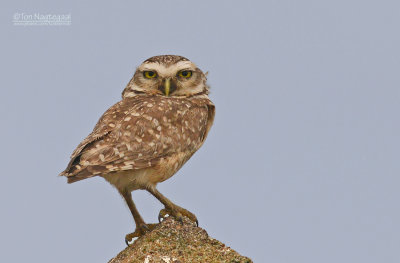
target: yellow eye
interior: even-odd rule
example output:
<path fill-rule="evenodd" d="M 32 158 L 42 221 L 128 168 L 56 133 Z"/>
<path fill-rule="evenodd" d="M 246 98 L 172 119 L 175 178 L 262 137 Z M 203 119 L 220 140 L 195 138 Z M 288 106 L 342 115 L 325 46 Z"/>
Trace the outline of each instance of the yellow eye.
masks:
<path fill-rule="evenodd" d="M 192 75 L 192 71 L 186 70 L 182 70 L 184 71 L 180 71 L 178 74 L 179 77 L 186 78 L 190 78 Z"/>
<path fill-rule="evenodd" d="M 143 74 L 145 78 L 151 79 L 156 77 L 157 75 L 158 74 L 154 71 L 144 71 Z"/>

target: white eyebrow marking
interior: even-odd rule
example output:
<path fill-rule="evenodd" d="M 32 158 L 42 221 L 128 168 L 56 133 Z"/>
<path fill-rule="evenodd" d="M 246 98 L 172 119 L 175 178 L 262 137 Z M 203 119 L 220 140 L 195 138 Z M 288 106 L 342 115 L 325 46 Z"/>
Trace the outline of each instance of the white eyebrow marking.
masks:
<path fill-rule="evenodd" d="M 171 66 L 166 67 L 166 65 L 155 62 L 142 64 L 139 68 L 139 69 L 144 71 L 149 70 L 155 70 L 161 76 L 171 76 L 175 75 L 178 71 L 185 69 L 189 69 L 193 70 L 197 67 L 196 66 L 195 64 L 189 61 L 179 61 L 178 63 L 170 65 Z"/>

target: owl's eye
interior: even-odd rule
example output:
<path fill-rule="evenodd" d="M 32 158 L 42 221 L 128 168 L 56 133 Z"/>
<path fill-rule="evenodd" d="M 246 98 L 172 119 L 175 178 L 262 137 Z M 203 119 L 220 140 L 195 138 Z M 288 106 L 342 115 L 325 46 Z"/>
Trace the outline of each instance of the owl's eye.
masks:
<path fill-rule="evenodd" d="M 190 78 L 192 75 L 192 71 L 186 70 L 182 70 L 184 71 L 180 71 L 178 74 L 179 77 L 186 78 Z"/>
<path fill-rule="evenodd" d="M 150 79 L 155 78 L 157 75 L 158 74 L 154 71 L 144 71 L 143 74 L 145 78 Z"/>

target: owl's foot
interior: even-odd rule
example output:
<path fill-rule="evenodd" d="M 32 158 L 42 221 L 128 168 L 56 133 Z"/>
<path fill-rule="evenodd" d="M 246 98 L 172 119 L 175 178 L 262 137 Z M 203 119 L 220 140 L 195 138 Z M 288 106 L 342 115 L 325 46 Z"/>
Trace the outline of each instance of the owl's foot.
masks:
<path fill-rule="evenodd" d="M 185 216 L 191 220 L 192 221 L 196 223 L 196 226 L 200 225 L 198 223 L 197 217 L 194 214 L 187 210 L 181 207 L 177 206 L 173 206 L 172 208 L 165 208 L 160 211 L 159 214 L 158 218 L 160 223 L 166 218 L 169 216 L 173 216 L 176 220 L 182 223 L 183 223 L 183 216 Z"/>
<path fill-rule="evenodd" d="M 165 218 L 168 216 L 172 216 L 182 223 L 183 223 L 183 216 L 185 216 L 195 223 L 198 227 L 198 221 L 195 215 L 187 210 L 181 207 L 176 205 L 169 200 L 169 199 L 164 196 L 154 187 L 149 187 L 145 189 L 148 191 L 154 196 L 163 204 L 164 204 L 165 208 L 161 210 L 158 217 L 160 222 Z"/>
<path fill-rule="evenodd" d="M 143 235 L 148 232 L 152 231 L 158 224 L 142 224 L 138 226 L 137 226 L 134 232 L 126 235 L 125 240 L 126 245 L 129 246 L 139 237 Z"/>

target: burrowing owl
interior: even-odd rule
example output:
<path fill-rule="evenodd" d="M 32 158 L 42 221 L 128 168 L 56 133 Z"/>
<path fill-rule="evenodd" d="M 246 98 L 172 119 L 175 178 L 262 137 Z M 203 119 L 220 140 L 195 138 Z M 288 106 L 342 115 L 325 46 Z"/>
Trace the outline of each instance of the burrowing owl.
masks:
<path fill-rule="evenodd" d="M 166 180 L 175 174 L 183 165 L 203 144 L 212 125 L 214 118 L 215 108 L 208 96 L 209 88 L 206 82 L 206 75 L 193 63 L 184 57 L 172 55 L 150 57 L 138 67 L 134 75 L 122 93 L 122 100 L 108 109 L 99 120 L 94 129 L 78 146 L 72 154 L 71 159 L 66 169 L 60 175 L 68 177 L 68 184 L 95 176 L 101 176 L 114 186 L 124 198 L 133 216 L 136 226 L 136 230 L 125 238 L 126 242 L 143 234 L 153 228 L 156 224 L 146 224 L 140 215 L 131 197 L 131 191 L 139 189 L 146 190 L 158 199 L 165 207 L 159 214 L 159 218 L 167 214 L 180 219 L 185 216 L 197 223 L 197 219 L 195 215 L 185 209 L 178 206 L 162 195 L 156 188 L 157 183 Z"/>

